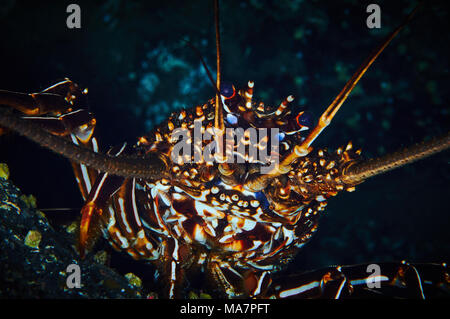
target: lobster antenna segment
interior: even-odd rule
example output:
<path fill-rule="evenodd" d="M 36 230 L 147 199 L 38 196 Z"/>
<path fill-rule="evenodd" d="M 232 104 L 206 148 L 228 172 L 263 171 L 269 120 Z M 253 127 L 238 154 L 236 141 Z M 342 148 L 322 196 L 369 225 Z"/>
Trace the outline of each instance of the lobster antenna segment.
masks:
<path fill-rule="evenodd" d="M 0 107 L 0 126 L 10 129 L 24 136 L 40 145 L 49 149 L 77 163 L 81 163 L 98 170 L 102 172 L 106 172 L 111 174 L 126 177 L 133 177 L 153 180 L 167 177 L 166 168 L 167 166 L 166 159 L 157 154 L 149 154 L 149 158 L 143 158 L 121 155 L 116 157 L 106 154 L 93 152 L 91 149 L 73 144 L 70 140 L 56 136 L 42 129 L 38 124 L 32 123 L 12 114 L 11 110 L 6 110 Z"/>
<path fill-rule="evenodd" d="M 219 0 L 214 1 L 215 22 L 216 44 L 216 60 L 217 64 L 216 71 L 216 88 L 215 115 L 214 121 L 216 148 L 217 151 L 215 155 L 215 159 L 219 162 L 223 172 L 226 174 L 231 174 L 233 171 L 226 162 L 226 157 L 224 149 L 224 141 L 225 129 L 223 113 L 223 109 L 222 100 L 220 92 L 221 80 L 221 59 L 220 36 L 220 31 L 219 8 Z"/>
<path fill-rule="evenodd" d="M 373 176 L 379 175 L 394 169 L 408 164 L 424 158 L 444 150 L 450 148 L 450 132 L 441 137 L 426 142 L 422 142 L 402 150 L 392 153 L 391 153 L 379 158 L 369 160 L 354 164 L 345 169 L 341 178 L 344 183 L 354 185 L 358 184 Z"/>
<path fill-rule="evenodd" d="M 220 64 L 221 54 L 220 44 L 219 15 L 219 5 L 218 0 L 215 0 L 214 4 L 215 20 L 216 45 L 216 60 L 217 64 L 216 85 L 218 92 L 216 91 L 215 115 L 215 128 L 221 131 L 225 131 L 224 130 L 223 108 L 221 102 L 220 90 L 221 78 L 221 68 Z"/>
<path fill-rule="evenodd" d="M 419 3 L 415 8 L 395 30 L 375 49 L 361 65 L 347 82 L 343 88 L 321 116 L 316 126 L 301 144 L 295 146 L 292 152 L 286 156 L 272 175 L 280 175 L 287 171 L 289 167 L 295 159 L 305 156 L 312 150 L 311 145 L 320 134 L 330 123 L 358 82 L 381 53 L 388 45 L 392 40 L 412 18 L 422 3 Z"/>
<path fill-rule="evenodd" d="M 196 53 L 200 60 L 202 65 L 206 72 L 209 80 L 216 93 L 216 94 L 220 94 L 220 92 L 218 88 L 217 89 L 216 84 L 209 69 L 200 52 L 199 51 L 189 40 L 183 39 L 184 42 Z"/>

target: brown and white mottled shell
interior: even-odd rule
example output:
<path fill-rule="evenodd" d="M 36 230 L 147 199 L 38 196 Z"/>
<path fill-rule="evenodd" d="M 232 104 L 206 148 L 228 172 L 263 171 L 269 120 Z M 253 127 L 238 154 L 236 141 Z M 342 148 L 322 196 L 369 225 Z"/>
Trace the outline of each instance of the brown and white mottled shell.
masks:
<path fill-rule="evenodd" d="M 170 251 L 172 255 L 186 263 L 197 262 L 201 264 L 205 262 L 244 269 L 276 270 L 293 257 L 298 248 L 308 241 L 317 228 L 318 215 L 326 205 L 326 200 L 344 187 L 337 177 L 346 164 L 358 157 L 358 152 L 352 152 L 351 146 L 331 154 L 322 149 L 295 162 L 290 172 L 273 179 L 268 187 L 258 192 L 249 191 L 244 186 L 246 178 L 263 164 L 245 162 L 235 165 L 232 179 L 221 171 L 217 163 L 193 162 L 193 156 L 174 161 L 168 159 L 170 178 L 155 181 L 133 180 L 128 183 L 128 191 L 123 185 L 110 210 L 106 223 L 107 234 L 112 240 L 116 248 L 125 250 L 136 258 L 153 259 L 161 258 Z M 250 81 L 247 88 L 236 93 L 230 98 L 223 98 L 225 127 L 280 128 L 280 155 L 288 154 L 294 146 L 302 141 L 302 131 L 309 129 L 301 119 L 303 112 L 294 115 L 286 106 L 294 100 L 291 95 L 281 103 L 279 107 L 271 110 L 260 104 L 252 103 L 253 85 Z M 147 135 L 140 138 L 135 149 L 142 156 L 150 152 L 158 152 L 170 159 L 173 148 L 178 140 L 172 139 L 172 132 L 177 128 L 184 128 L 193 134 L 195 119 L 202 122 L 201 132 L 212 130 L 214 123 L 214 99 L 205 104 L 173 113 L 167 120 Z M 201 143 L 202 151 L 207 143 Z"/>

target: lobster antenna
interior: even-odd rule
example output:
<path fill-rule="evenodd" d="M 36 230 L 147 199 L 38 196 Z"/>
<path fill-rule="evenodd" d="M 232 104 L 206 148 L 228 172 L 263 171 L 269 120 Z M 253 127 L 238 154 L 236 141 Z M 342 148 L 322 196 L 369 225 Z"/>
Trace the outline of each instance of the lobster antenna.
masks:
<path fill-rule="evenodd" d="M 216 86 L 217 90 L 216 92 L 215 115 L 215 123 L 214 127 L 220 131 L 224 131 L 223 106 L 222 108 L 220 93 L 220 87 L 221 81 L 220 83 L 221 72 L 220 61 L 221 57 L 220 42 L 219 9 L 219 4 L 218 0 L 215 0 L 214 4 L 215 20 L 216 45 L 216 59 L 217 65 L 216 72 Z"/>
<path fill-rule="evenodd" d="M 227 163 L 225 163 L 226 158 L 223 151 L 223 137 L 225 130 L 223 115 L 223 108 L 220 90 L 221 80 L 221 65 L 220 32 L 219 9 L 219 5 L 218 0 L 214 0 L 215 25 L 216 45 L 216 83 L 214 83 L 211 73 L 199 51 L 189 41 L 185 40 L 188 45 L 194 50 L 199 57 L 201 62 L 216 93 L 215 100 L 215 108 L 214 127 L 216 131 L 215 139 L 217 144 L 218 153 L 216 155 L 216 159 L 221 162 L 220 167 L 221 171 L 226 174 L 231 174 L 232 171 Z"/>
<path fill-rule="evenodd" d="M 215 111 L 214 124 L 215 134 L 214 138 L 216 142 L 216 150 L 215 159 L 220 162 L 219 167 L 220 170 L 227 175 L 232 174 L 233 170 L 226 162 L 226 156 L 224 150 L 224 141 L 225 128 L 223 114 L 223 109 L 221 96 L 220 92 L 221 78 L 221 59 L 220 36 L 219 4 L 219 0 L 215 0 L 214 3 L 215 23 L 216 43 L 216 60 L 217 64 L 216 69 L 216 92 Z"/>
<path fill-rule="evenodd" d="M 189 40 L 183 39 L 182 41 L 186 42 L 187 45 L 196 53 L 200 60 L 202 64 L 202 65 L 206 72 L 212 86 L 216 92 L 216 94 L 220 94 L 220 92 L 218 88 L 217 89 L 216 84 L 209 69 L 200 52 Z"/>
<path fill-rule="evenodd" d="M 223 110 L 221 101 L 220 96 L 220 78 L 221 74 L 220 69 L 220 55 L 221 57 L 220 48 L 220 38 L 219 15 L 219 7 L 218 0 L 215 0 L 214 6 L 215 18 L 216 47 L 216 61 L 217 65 L 216 78 L 216 82 L 214 82 L 213 78 L 209 69 L 201 54 L 197 48 L 188 40 L 184 39 L 183 40 L 198 56 L 202 64 L 213 87 L 216 93 L 215 122 L 215 127 L 219 129 L 224 129 L 223 116 Z"/>
<path fill-rule="evenodd" d="M 74 144 L 69 140 L 51 134 L 43 129 L 38 124 L 32 123 L 12 114 L 12 110 L 5 110 L 0 107 L 0 126 L 10 129 L 47 148 L 77 163 L 84 164 L 97 170 L 115 175 L 126 177 L 133 177 L 153 180 L 166 177 L 166 160 L 161 155 L 153 154 L 148 157 L 141 158 L 121 155 L 116 157 L 107 154 L 97 153 L 85 147 L 81 147 Z"/>
<path fill-rule="evenodd" d="M 371 53 L 355 72 L 319 119 L 318 123 L 301 144 L 295 146 L 292 152 L 286 156 L 280 164 L 271 175 L 277 176 L 286 173 L 294 160 L 300 157 L 306 156 L 311 150 L 311 145 L 320 134 L 331 122 L 333 118 L 361 78 L 381 53 L 393 39 L 413 17 L 414 15 L 422 4 L 422 2 L 420 2 L 398 27 Z"/>
<path fill-rule="evenodd" d="M 396 152 L 388 154 L 382 157 L 374 159 L 370 159 L 362 162 L 353 164 L 343 171 L 341 179 L 344 183 L 355 185 L 360 183 L 371 177 L 382 174 L 389 171 L 427 157 L 444 150 L 450 148 L 450 131 L 448 133 L 438 138 L 426 142 L 422 142 Z"/>
<path fill-rule="evenodd" d="M 259 191 L 265 188 L 272 179 L 278 176 L 288 173 L 291 169 L 291 165 L 297 158 L 307 156 L 312 149 L 311 144 L 330 123 L 333 118 L 361 78 L 381 53 L 393 39 L 413 17 L 423 2 L 420 2 L 398 27 L 390 34 L 386 38 L 366 59 L 355 72 L 319 119 L 318 123 L 301 144 L 295 146 L 293 150 L 276 166 L 269 172 L 263 175 L 258 175 L 250 176 L 246 182 L 245 187 L 250 190 L 255 191 Z"/>

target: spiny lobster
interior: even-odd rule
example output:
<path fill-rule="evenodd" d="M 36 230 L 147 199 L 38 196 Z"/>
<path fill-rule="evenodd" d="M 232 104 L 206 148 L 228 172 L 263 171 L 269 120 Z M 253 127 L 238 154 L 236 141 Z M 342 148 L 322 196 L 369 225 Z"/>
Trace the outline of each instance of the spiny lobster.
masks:
<path fill-rule="evenodd" d="M 253 101 L 253 82 L 249 82 L 246 88 L 236 91 L 232 85 L 220 85 L 220 75 L 218 62 L 217 96 L 203 105 L 177 112 L 147 135 L 140 138 L 138 143 L 132 150 L 138 157 L 122 156 L 128 150 L 124 147 L 111 148 L 107 156 L 97 156 L 90 150 L 99 151 L 93 132 L 95 120 L 83 107 L 83 91 L 70 80 L 63 81 L 41 92 L 32 95 L 1 91 L 1 104 L 13 107 L 29 115 L 50 115 L 26 118 L 27 124 L 8 112 L 2 112 L 1 124 L 38 141 L 71 159 L 83 196 L 87 201 L 82 211 L 80 250 L 82 255 L 89 240 L 92 224 L 99 222 L 115 248 L 126 251 L 135 258 L 154 260 L 168 280 L 168 296 L 174 297 L 186 270 L 197 265 L 209 274 L 227 296 L 283 297 L 294 296 L 344 296 L 365 285 L 365 266 L 335 267 L 312 274 L 295 276 L 296 279 L 270 276 L 293 258 L 298 248 L 305 244 L 317 228 L 317 220 L 326 203 L 326 199 L 341 190 L 353 190 L 354 186 L 374 174 L 383 171 L 448 147 L 448 135 L 438 140 L 415 147 L 377 161 L 360 162 L 359 151 L 354 151 L 351 144 L 332 152 L 321 150 L 311 151 L 310 144 L 325 125 L 314 128 L 303 113 L 294 113 L 288 106 L 293 97 L 286 98 L 278 108 L 271 109 Z M 195 118 L 202 118 L 205 131 L 213 127 L 221 130 L 225 126 L 280 128 L 284 136 L 280 137 L 282 161 L 279 167 L 267 175 L 259 175 L 254 164 L 237 165 L 224 163 L 211 165 L 178 163 L 170 160 L 170 151 L 175 143 L 169 135 L 177 126 L 190 128 Z M 395 285 L 410 284 L 419 286 L 416 291 L 423 295 L 421 284 L 429 279 L 420 280 L 415 266 L 383 264 L 382 284 Z M 391 39 L 394 34 L 358 70 L 321 119 L 323 125 L 329 122 L 361 76 Z M 43 126 L 52 136 L 36 128 L 35 123 Z M 88 148 L 74 148 L 70 141 Z M 430 266 L 445 274 L 446 268 Z M 443 284 L 447 279 L 438 278 L 434 283 Z M 63 140 L 52 135 L 66 136 Z"/>

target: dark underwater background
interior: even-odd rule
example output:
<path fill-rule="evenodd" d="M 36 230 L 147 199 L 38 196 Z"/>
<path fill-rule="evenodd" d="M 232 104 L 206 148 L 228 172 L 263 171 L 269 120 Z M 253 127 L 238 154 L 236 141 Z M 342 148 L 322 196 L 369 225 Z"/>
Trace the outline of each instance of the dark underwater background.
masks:
<path fill-rule="evenodd" d="M 214 94 L 198 56 L 182 40 L 187 39 L 199 50 L 214 74 L 215 68 L 215 39 L 212 1 L 75 1 L 81 8 L 81 29 L 68 29 L 66 8 L 72 1 L 19 1 L 7 0 L 0 3 L 0 89 L 23 92 L 37 92 L 67 77 L 89 90 L 87 107 L 95 114 L 97 121 L 96 134 L 103 149 L 127 141 L 131 143 L 163 120 L 173 111 L 183 107 L 187 108 L 203 103 Z M 295 108 L 308 110 L 318 118 L 358 66 L 389 32 L 398 26 L 415 5 L 415 1 L 375 1 L 381 8 L 381 29 L 367 29 L 367 1 L 263 1 L 221 1 L 221 23 L 223 80 L 233 82 L 237 87 L 245 86 L 248 80 L 255 81 L 254 99 L 276 106 L 288 95 L 293 94 Z M 364 182 L 352 193 L 342 193 L 329 201 L 317 233 L 298 255 L 288 270 L 294 272 L 312 270 L 330 265 L 405 260 L 413 262 L 450 262 L 449 231 L 450 155 L 448 151 Z M 362 148 L 365 158 L 377 157 L 450 130 L 449 83 L 450 31 L 449 13 L 445 1 L 428 1 L 412 21 L 385 50 L 363 78 L 330 125 L 313 145 L 333 150 L 351 140 L 356 148 Z M 14 134 L 0 136 L 0 162 L 7 162 L 11 171 L 11 179 L 23 192 L 37 196 L 38 208 L 75 208 L 71 215 L 77 217 L 82 201 L 68 161 Z M 113 266 L 123 273 L 133 271 L 145 278 L 146 268 L 125 256 L 115 255 Z"/>

